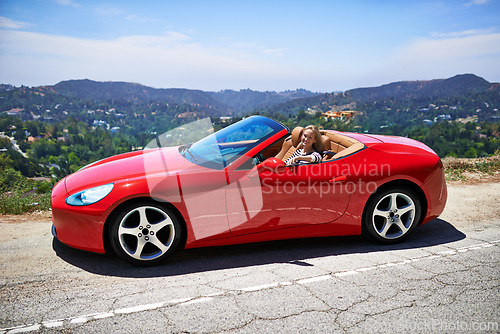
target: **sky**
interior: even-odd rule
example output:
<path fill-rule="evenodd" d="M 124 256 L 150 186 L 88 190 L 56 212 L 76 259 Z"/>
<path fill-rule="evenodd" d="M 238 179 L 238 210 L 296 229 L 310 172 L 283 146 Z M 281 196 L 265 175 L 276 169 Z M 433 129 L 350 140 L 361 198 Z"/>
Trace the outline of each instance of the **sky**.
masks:
<path fill-rule="evenodd" d="M 210 91 L 250 89 L 260 91 L 282 91 L 302 88 L 316 92 L 331 92 L 363 87 L 373 87 L 397 81 L 441 79 L 464 73 L 473 73 L 491 82 L 500 82 L 500 0 L 353 0 L 349 1 L 321 0 L 296 1 L 292 0 L 228 0 L 97 1 L 91 0 L 0 0 L 0 83 L 29 86 L 53 85 L 63 80 L 80 79 L 133 82 L 156 88 L 184 88 Z"/>

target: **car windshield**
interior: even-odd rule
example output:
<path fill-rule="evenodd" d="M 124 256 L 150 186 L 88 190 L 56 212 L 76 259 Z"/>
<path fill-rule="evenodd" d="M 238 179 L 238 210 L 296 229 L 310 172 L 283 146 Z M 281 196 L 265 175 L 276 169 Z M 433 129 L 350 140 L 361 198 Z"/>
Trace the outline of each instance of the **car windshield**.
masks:
<path fill-rule="evenodd" d="M 240 156 L 266 139 L 286 128 L 281 124 L 263 116 L 252 116 L 216 132 L 194 143 L 180 148 L 181 154 L 187 159 L 193 163 L 213 169 L 222 169 L 234 161 Z"/>

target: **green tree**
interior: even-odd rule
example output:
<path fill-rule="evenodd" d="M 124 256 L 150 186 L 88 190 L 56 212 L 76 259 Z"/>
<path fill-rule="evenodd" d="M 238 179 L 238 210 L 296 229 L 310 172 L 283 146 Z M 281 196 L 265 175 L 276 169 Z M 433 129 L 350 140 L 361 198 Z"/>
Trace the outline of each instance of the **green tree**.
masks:
<path fill-rule="evenodd" d="M 471 148 L 465 152 L 464 156 L 467 158 L 476 158 L 478 155 L 478 153 L 476 149 L 472 147 L 473 148 Z"/>

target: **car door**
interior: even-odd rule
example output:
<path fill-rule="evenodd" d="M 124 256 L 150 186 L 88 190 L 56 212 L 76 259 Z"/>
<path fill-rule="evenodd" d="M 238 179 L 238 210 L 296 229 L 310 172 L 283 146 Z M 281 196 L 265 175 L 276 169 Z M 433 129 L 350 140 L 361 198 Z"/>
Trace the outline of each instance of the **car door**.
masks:
<path fill-rule="evenodd" d="M 342 173 L 342 165 L 335 161 L 316 164 L 306 164 L 284 167 L 277 170 L 261 169 L 256 165 L 249 170 L 241 169 L 236 170 L 229 176 L 229 186 L 226 191 L 226 201 L 229 225 L 232 236 L 275 230 L 299 226 L 328 223 L 334 221 L 343 215 L 349 202 L 350 194 L 345 177 Z"/>

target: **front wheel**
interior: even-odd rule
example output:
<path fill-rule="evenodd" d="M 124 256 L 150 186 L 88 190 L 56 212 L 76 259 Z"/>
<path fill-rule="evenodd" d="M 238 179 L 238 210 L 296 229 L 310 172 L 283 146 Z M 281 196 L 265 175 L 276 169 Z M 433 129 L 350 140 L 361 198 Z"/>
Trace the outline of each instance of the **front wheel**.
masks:
<path fill-rule="evenodd" d="M 110 225 L 110 242 L 115 253 L 120 257 L 133 264 L 145 266 L 156 264 L 169 255 L 176 249 L 180 242 L 182 229 L 179 221 L 174 212 L 167 208 L 156 203 L 143 202 L 127 206 L 115 217 Z"/>
<path fill-rule="evenodd" d="M 418 196 L 412 191 L 408 189 L 396 188 L 389 188 L 376 193 L 371 197 L 363 218 L 364 228 L 365 234 L 372 239 L 379 242 L 388 244 L 398 242 L 404 240 L 416 226 L 420 220 L 421 214 L 421 204 Z"/>

